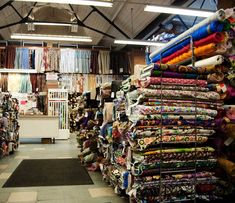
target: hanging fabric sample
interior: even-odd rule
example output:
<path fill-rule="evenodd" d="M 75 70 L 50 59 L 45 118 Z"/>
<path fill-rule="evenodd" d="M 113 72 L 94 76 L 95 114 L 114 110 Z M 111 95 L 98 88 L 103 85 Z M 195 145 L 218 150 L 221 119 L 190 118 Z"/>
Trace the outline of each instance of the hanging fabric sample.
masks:
<path fill-rule="evenodd" d="M 12 68 L 14 68 L 14 64 L 15 60 L 16 49 L 15 47 L 7 46 L 6 49 L 6 68 L 14 69 Z"/>
<path fill-rule="evenodd" d="M 29 69 L 29 58 L 30 60 L 29 49 L 27 48 L 16 48 L 16 51 L 14 64 L 14 68 L 19 69 Z"/>
<path fill-rule="evenodd" d="M 0 48 L 0 68 L 6 68 L 6 49 L 4 48 Z"/>
<path fill-rule="evenodd" d="M 93 50 L 91 52 L 90 68 L 90 73 L 97 74 L 101 72 L 99 72 L 99 68 L 98 59 L 99 51 Z"/>
<path fill-rule="evenodd" d="M 99 73 L 106 74 L 110 74 L 110 51 L 99 51 L 98 60 L 99 67 L 101 72 Z"/>
<path fill-rule="evenodd" d="M 39 73 L 41 73 L 45 71 L 45 67 L 43 59 L 43 48 L 35 48 L 34 50 L 35 54 L 34 61 L 35 66 L 35 70 Z"/>
<path fill-rule="evenodd" d="M 59 72 L 62 73 L 75 73 L 76 71 L 77 64 L 76 63 L 77 59 L 76 61 L 76 55 L 75 57 L 76 51 L 73 49 L 61 49 L 60 52 L 61 52 L 60 59 L 60 67 Z"/>

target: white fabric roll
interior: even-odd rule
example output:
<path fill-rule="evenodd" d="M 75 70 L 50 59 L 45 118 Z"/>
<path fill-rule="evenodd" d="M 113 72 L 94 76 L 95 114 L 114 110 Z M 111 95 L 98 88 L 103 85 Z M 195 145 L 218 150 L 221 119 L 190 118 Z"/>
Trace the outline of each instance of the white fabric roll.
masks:
<path fill-rule="evenodd" d="M 196 62 L 195 61 L 195 65 L 196 69 L 198 67 L 202 67 L 213 66 L 222 64 L 224 60 L 224 57 L 221 55 L 217 55 L 206 59 L 200 60 Z M 192 64 L 191 64 L 187 66 L 192 66 Z"/>
<path fill-rule="evenodd" d="M 208 24 L 216 20 L 220 20 L 220 21 L 224 20 L 226 16 L 225 15 L 225 11 L 222 9 L 220 9 L 213 15 L 205 19 L 199 23 L 195 25 L 175 38 L 173 39 L 165 45 L 166 46 L 161 47 L 154 52 L 150 54 L 150 57 L 151 59 L 158 54 L 166 50 L 172 45 L 176 42 L 191 34 L 196 30 L 203 26 Z"/>

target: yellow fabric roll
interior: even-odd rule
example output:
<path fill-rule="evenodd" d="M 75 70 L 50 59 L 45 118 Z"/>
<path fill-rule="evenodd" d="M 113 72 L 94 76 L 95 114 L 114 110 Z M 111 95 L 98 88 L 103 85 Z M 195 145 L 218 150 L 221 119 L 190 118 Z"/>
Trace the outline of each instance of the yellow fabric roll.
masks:
<path fill-rule="evenodd" d="M 195 48 L 194 49 L 194 55 L 197 56 L 203 56 L 208 55 L 216 51 L 216 45 L 217 44 L 211 43 L 209 44 Z M 167 62 L 167 64 L 175 64 L 185 61 L 190 58 L 192 57 L 192 52 L 190 49 L 188 52 L 184 53 L 177 57 Z"/>

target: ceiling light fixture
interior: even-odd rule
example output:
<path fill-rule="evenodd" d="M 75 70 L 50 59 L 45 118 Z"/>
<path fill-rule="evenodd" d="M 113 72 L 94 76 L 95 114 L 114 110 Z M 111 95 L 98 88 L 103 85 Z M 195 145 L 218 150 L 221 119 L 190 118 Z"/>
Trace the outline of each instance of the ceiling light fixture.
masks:
<path fill-rule="evenodd" d="M 112 7 L 113 3 L 110 1 L 102 1 L 86 0 L 14 0 L 17 1 L 31 2 L 46 3 L 55 3 L 66 4 L 83 5 L 102 6 L 100 7 Z"/>
<path fill-rule="evenodd" d="M 57 35 L 53 35 L 35 34 L 25 34 L 15 33 L 11 35 L 12 40 L 13 39 L 30 40 L 37 40 L 44 41 L 42 40 L 49 41 L 62 41 L 79 42 L 92 42 L 92 39 L 90 37 L 82 36 L 75 36 Z"/>
<path fill-rule="evenodd" d="M 144 11 L 155 12 L 160 13 L 164 13 L 180 15 L 194 16 L 203 17 L 208 17 L 214 14 L 214 12 L 210 11 L 200 10 L 196 9 L 182 8 L 170 6 L 169 7 L 156 5 L 147 5 L 144 9 Z"/>
<path fill-rule="evenodd" d="M 57 22 L 59 23 L 45 22 L 28 22 L 24 24 L 28 24 L 32 23 L 34 25 L 39 25 L 54 26 L 65 26 L 70 27 L 74 24 L 68 23 L 61 23 Z"/>
<path fill-rule="evenodd" d="M 165 44 L 166 43 L 158 42 L 151 41 L 139 40 L 114 40 L 114 43 L 117 44 L 133 45 L 137 45 L 148 46 L 164 46 Z"/>

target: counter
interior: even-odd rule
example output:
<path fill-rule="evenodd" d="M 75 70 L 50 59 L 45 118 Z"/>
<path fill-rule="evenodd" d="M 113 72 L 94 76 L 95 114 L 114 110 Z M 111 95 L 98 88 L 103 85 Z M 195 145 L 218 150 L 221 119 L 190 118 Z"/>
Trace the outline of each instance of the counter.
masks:
<path fill-rule="evenodd" d="M 19 123 L 20 127 L 19 134 L 20 138 L 52 138 L 53 140 L 59 136 L 59 117 L 54 116 L 40 115 L 20 115 L 19 118 Z"/>

